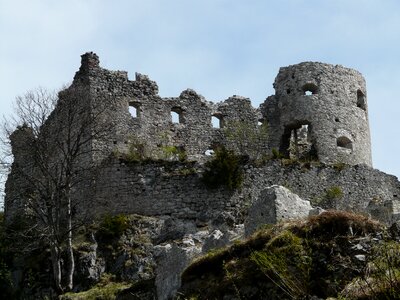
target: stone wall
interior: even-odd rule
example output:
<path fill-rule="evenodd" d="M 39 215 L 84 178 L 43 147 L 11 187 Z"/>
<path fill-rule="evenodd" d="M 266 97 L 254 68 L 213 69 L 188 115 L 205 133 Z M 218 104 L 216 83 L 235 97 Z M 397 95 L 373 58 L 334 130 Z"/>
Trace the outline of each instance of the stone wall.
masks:
<path fill-rule="evenodd" d="M 309 62 L 305 62 L 297 65 L 281 68 L 274 82 L 275 95 L 270 97 L 262 105 L 261 109 L 270 129 L 270 147 L 278 149 L 288 157 L 290 152 L 295 155 L 299 147 L 297 139 L 298 132 L 301 128 L 306 129 L 307 139 L 310 145 L 309 154 L 320 161 L 326 163 L 366 164 L 372 166 L 367 102 L 365 80 L 359 72 L 337 65 Z"/>
<path fill-rule="evenodd" d="M 286 186 L 313 203 L 325 206 L 362 211 L 368 209 L 378 214 L 386 215 L 385 210 L 397 212 L 398 182 L 395 178 L 360 164 L 371 166 L 370 139 L 369 134 L 365 82 L 361 74 L 354 70 L 326 64 L 308 62 L 280 69 L 274 84 L 276 94 L 270 97 L 257 109 L 252 107 L 250 99 L 234 95 L 223 102 L 211 103 L 191 89 L 185 90 L 178 97 L 162 98 L 158 95 L 158 86 L 145 75 L 136 74 L 134 81 L 129 79 L 126 71 L 111 71 L 101 68 L 98 56 L 93 52 L 82 55 L 82 62 L 71 86 L 60 94 L 60 100 L 56 108 L 47 121 L 45 127 L 59 137 L 62 130 L 53 130 L 61 126 L 57 122 L 62 119 L 63 106 L 71 99 L 78 100 L 85 116 L 98 116 L 84 131 L 86 136 L 93 137 L 85 146 L 85 153 L 79 161 L 80 166 L 98 166 L 96 183 L 84 182 L 77 194 L 78 210 L 94 213 L 134 213 L 148 215 L 171 215 L 177 217 L 203 220 L 213 218 L 221 211 L 230 212 L 239 218 L 243 215 L 249 202 L 256 198 L 261 189 L 274 184 Z M 246 179 L 241 191 L 207 190 L 200 180 L 201 166 L 160 163 L 126 163 L 113 157 L 123 157 L 139 147 L 146 157 L 152 160 L 177 160 L 164 155 L 168 147 L 174 147 L 187 154 L 189 161 L 205 162 L 207 151 L 220 144 L 254 158 L 269 155 L 274 147 L 288 157 L 304 159 L 316 158 L 323 163 L 344 163 L 357 166 L 347 167 L 340 171 L 328 166 L 304 168 L 297 165 L 282 166 L 276 161 L 269 161 L 262 169 L 246 165 Z M 24 201 L 13 172 L 7 183 L 7 192 L 5 203 L 7 216 L 11 201 Z M 13 147 L 16 162 L 27 156 L 25 147 Z M 334 199 L 324 196 L 333 187 L 340 188 L 341 198 Z M 263 123 L 268 125 L 268 135 L 260 134 Z M 213 126 L 212 117 L 218 118 L 219 126 Z M 171 113 L 176 113 L 178 117 L 175 121 Z M 30 142 L 18 141 L 22 146 Z M 29 165 L 26 160 L 22 165 Z M 71 95 L 76 91 L 80 94 Z"/>
<path fill-rule="evenodd" d="M 222 102 L 214 104 L 192 90 L 188 89 L 182 92 L 179 97 L 167 98 L 161 98 L 158 94 L 157 84 L 146 76 L 137 73 L 134 81 L 129 80 L 126 72 L 106 70 L 100 67 L 97 55 L 93 53 L 87 53 L 82 56 L 82 64 L 80 70 L 76 73 L 73 85 L 85 82 L 90 90 L 92 105 L 94 111 L 105 103 L 108 103 L 107 116 L 103 121 L 113 125 L 109 138 L 104 141 L 96 141 L 93 145 L 94 149 L 107 149 L 108 154 L 113 151 L 128 152 L 131 145 L 137 143 L 145 143 L 150 156 L 154 157 L 156 152 L 162 152 L 165 146 L 174 146 L 185 151 L 189 157 L 199 159 L 210 149 L 216 145 L 229 144 L 234 149 L 233 143 L 226 142 L 224 128 L 236 125 L 236 122 L 243 122 L 253 130 L 258 130 L 259 111 L 252 107 L 249 99 L 235 95 Z M 213 126 L 211 117 L 216 117 L 220 126 Z M 176 114 L 177 118 L 173 121 L 172 114 Z M 253 145 L 248 145 L 246 149 L 251 149 Z M 263 142 L 265 148 L 268 140 Z M 98 160 L 104 159 L 101 155 Z"/>
<path fill-rule="evenodd" d="M 100 213 L 134 213 L 153 216 L 158 215 L 168 215 L 179 218 L 196 219 L 201 221 L 212 220 L 218 217 L 222 211 L 231 213 L 239 224 L 247 211 L 248 205 L 259 197 L 260 192 L 267 187 L 275 184 L 285 186 L 305 200 L 309 200 L 312 204 L 326 208 L 340 209 L 369 214 L 380 219 L 385 222 L 391 223 L 392 214 L 397 215 L 399 211 L 400 184 L 396 177 L 389 175 L 367 166 L 347 166 L 342 169 L 324 165 L 314 166 L 295 164 L 285 166 L 278 160 L 268 161 L 264 167 L 245 166 L 245 181 L 242 188 L 233 192 L 222 188 L 213 190 L 207 189 L 200 179 L 200 166 L 192 164 L 170 163 L 171 164 L 159 163 L 133 164 L 114 159 L 105 166 L 97 186 L 95 199 L 96 203 L 92 204 L 93 212 Z"/>

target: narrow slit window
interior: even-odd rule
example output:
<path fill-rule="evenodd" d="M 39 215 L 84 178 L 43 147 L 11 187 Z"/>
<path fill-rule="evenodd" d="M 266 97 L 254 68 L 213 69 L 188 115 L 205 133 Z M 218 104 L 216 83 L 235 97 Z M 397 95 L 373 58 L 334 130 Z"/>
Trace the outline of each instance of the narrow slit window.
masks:
<path fill-rule="evenodd" d="M 366 108 L 366 102 L 364 93 L 360 90 L 357 90 L 357 107 L 358 107 L 364 110 L 365 112 Z"/>

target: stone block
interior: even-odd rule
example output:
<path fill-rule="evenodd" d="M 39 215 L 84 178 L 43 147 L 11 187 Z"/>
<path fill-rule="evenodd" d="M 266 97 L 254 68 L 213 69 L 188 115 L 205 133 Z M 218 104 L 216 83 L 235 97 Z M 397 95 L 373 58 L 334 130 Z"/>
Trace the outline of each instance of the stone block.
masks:
<path fill-rule="evenodd" d="M 286 188 L 281 186 L 274 185 L 261 191 L 260 195 L 251 205 L 248 211 L 248 215 L 245 224 L 245 235 L 248 236 L 255 232 L 259 227 L 265 224 L 275 224 L 282 220 L 304 218 L 308 216 L 310 211 L 312 208 L 310 202 L 302 199 L 297 195 Z"/>

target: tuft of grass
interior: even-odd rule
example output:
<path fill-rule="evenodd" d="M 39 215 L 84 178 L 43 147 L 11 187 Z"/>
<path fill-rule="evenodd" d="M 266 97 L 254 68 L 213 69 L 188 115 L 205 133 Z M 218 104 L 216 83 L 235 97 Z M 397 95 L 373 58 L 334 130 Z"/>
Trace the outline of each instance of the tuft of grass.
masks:
<path fill-rule="evenodd" d="M 347 164 L 340 162 L 336 163 L 335 163 L 331 166 L 337 171 L 341 171 L 346 168 Z"/>
<path fill-rule="evenodd" d="M 340 297 L 344 299 L 355 299 L 359 300 L 364 299 L 400 299 L 400 243 L 393 241 L 387 241 L 375 246 L 372 250 L 366 270 L 363 276 L 354 278 L 340 293 Z"/>
<path fill-rule="evenodd" d="M 365 216 L 350 212 L 333 210 L 328 210 L 317 216 L 309 217 L 308 221 L 297 227 L 302 233 L 301 235 L 311 237 L 321 237 L 328 239 L 338 236 L 360 235 L 364 235 L 383 230 L 385 226 L 380 223 Z"/>
<path fill-rule="evenodd" d="M 186 161 L 187 157 L 186 151 L 182 148 L 170 145 L 164 145 L 166 146 L 161 146 L 161 158 L 165 160 L 176 161 L 178 160 L 182 162 Z"/>
<path fill-rule="evenodd" d="M 272 148 L 272 159 L 281 159 L 285 157 L 278 149 L 274 148 Z"/>
<path fill-rule="evenodd" d="M 255 251 L 251 254 L 250 258 L 260 269 L 266 277 L 267 277 L 289 297 L 293 299 L 299 299 L 308 295 L 310 289 L 309 282 L 309 278 L 312 261 L 311 252 L 303 240 L 288 230 L 285 230 L 269 241 L 262 251 Z"/>
<path fill-rule="evenodd" d="M 128 288 L 132 285 L 124 283 L 111 282 L 103 286 L 97 285 L 89 290 L 83 292 L 75 293 L 70 292 L 60 296 L 59 299 L 62 300 L 112 300 L 116 299 L 118 293 Z"/>
<path fill-rule="evenodd" d="M 341 187 L 337 186 L 331 186 L 326 192 L 325 198 L 328 200 L 330 200 L 341 199 L 343 196 L 344 195 L 342 190 Z"/>

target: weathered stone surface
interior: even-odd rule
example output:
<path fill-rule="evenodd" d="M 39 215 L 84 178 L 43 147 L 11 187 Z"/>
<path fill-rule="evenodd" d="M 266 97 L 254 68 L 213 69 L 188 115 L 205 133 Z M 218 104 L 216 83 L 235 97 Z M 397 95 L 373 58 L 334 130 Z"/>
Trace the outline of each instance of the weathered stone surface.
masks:
<path fill-rule="evenodd" d="M 152 279 L 154 266 L 153 245 L 180 240 L 160 252 L 157 279 L 159 294 L 172 295 L 179 285 L 179 274 L 193 257 L 216 247 L 220 247 L 241 236 L 242 227 L 238 226 L 247 216 L 246 235 L 264 222 L 274 223 L 282 219 L 302 217 L 308 214 L 311 205 L 281 187 L 265 188 L 274 185 L 288 186 L 292 192 L 324 209 L 331 208 L 366 213 L 387 223 L 400 219 L 400 184 L 397 178 L 371 168 L 370 143 L 365 81 L 359 72 L 340 66 L 308 62 L 280 69 L 274 84 L 276 94 L 270 97 L 257 109 L 252 107 L 250 99 L 234 95 L 223 102 L 211 103 L 193 90 L 187 89 L 175 98 L 161 98 L 158 94 L 158 85 L 145 75 L 138 74 L 131 81 L 125 71 L 112 71 L 101 68 L 98 56 L 94 53 L 85 53 L 72 85 L 60 94 L 66 96 L 76 87 L 83 88 L 84 97 L 81 104 L 87 113 L 106 107 L 105 118 L 97 121 L 111 126 L 104 140 L 92 140 L 82 163 L 95 163 L 101 176 L 71 196 L 78 216 L 88 212 L 93 216 L 105 214 L 138 214 L 146 216 L 158 216 L 156 220 L 136 223 L 138 232 L 132 232 L 131 239 L 121 239 L 123 247 L 116 252 L 112 262 L 105 266 L 99 257 L 99 248 L 80 254 L 77 270 L 87 281 L 96 281 L 105 268 L 125 280 Z M 222 145 L 255 159 L 254 150 L 268 157 L 274 147 L 292 161 L 268 160 L 261 166 L 248 163 L 244 165 L 244 182 L 241 188 L 234 191 L 223 189 L 207 190 L 201 180 L 202 163 L 209 159 L 204 153 L 216 145 Z M 32 154 L 29 146 L 34 138 L 30 128 L 20 127 L 11 137 L 14 165 L 6 183 L 5 216 L 7 221 L 24 213 L 24 199 L 31 187 L 15 166 L 24 167 L 30 172 Z M 238 127 L 241 121 L 247 126 L 243 140 L 231 141 L 227 132 Z M 269 135 L 252 142 L 245 139 L 256 134 L 260 128 L 259 121 L 269 125 Z M 126 157 L 139 146 L 145 152 L 140 161 L 133 162 Z M 62 110 L 58 105 L 46 123 L 46 128 L 52 128 Z M 171 147 L 187 153 L 188 162 L 178 162 L 179 155 L 170 151 Z M 322 164 L 296 163 L 298 159 L 318 159 Z M 221 128 L 213 128 L 212 117 L 218 117 Z M 171 112 L 178 114 L 178 120 L 172 120 Z"/>
<path fill-rule="evenodd" d="M 309 216 L 316 216 L 324 212 L 325 210 L 323 208 L 319 207 L 314 207 L 316 208 L 312 208 L 309 212 Z"/>
<path fill-rule="evenodd" d="M 181 285 L 181 274 L 186 267 L 187 267 L 193 258 L 201 253 L 201 247 L 195 245 L 192 240 L 193 244 L 187 243 L 183 246 L 179 246 L 176 244 L 168 244 L 165 246 L 158 246 L 157 252 L 158 251 L 156 275 L 155 282 L 158 300 L 164 300 L 174 296 Z"/>
<path fill-rule="evenodd" d="M 304 62 L 299 64 L 281 68 L 274 82 L 275 94 L 267 99 L 261 106 L 261 110 L 268 122 L 270 138 L 269 147 L 278 149 L 286 156 L 294 156 L 313 157 L 324 163 L 366 164 L 372 167 L 370 136 L 368 118 L 368 109 L 366 99 L 366 87 L 364 78 L 359 72 L 342 66 L 311 62 Z M 305 150 L 310 153 L 298 153 Z M 301 130 L 306 130 L 303 136 Z"/>
<path fill-rule="evenodd" d="M 202 252 L 205 253 L 213 249 L 221 248 L 227 246 L 229 243 L 229 237 L 227 233 L 224 233 L 219 230 L 214 230 L 205 240 L 202 248 Z"/>
<path fill-rule="evenodd" d="M 76 251 L 77 255 L 76 273 L 77 275 L 77 284 L 75 287 L 76 291 L 82 289 L 94 283 L 99 281 L 101 276 L 105 271 L 106 267 L 106 263 L 104 258 L 98 257 L 98 245 L 93 236 L 92 240 L 92 244 L 86 246 L 86 251 Z"/>
<path fill-rule="evenodd" d="M 303 200 L 297 195 L 293 193 L 286 188 L 281 186 L 272 186 L 261 191 L 260 196 L 251 204 L 245 224 L 245 234 L 248 236 L 255 232 L 262 224 L 275 224 L 282 220 L 295 219 L 307 217 L 312 208 L 309 201 Z"/>
<path fill-rule="evenodd" d="M 326 166 L 302 168 L 297 165 L 285 166 L 273 161 L 260 168 L 246 166 L 244 188 L 240 191 L 231 192 L 222 189 L 206 190 L 200 179 L 202 164 L 190 163 L 130 163 L 116 158 L 103 159 L 113 153 L 127 153 L 137 144 L 144 146 L 148 156 L 169 161 L 177 158 L 165 155 L 165 147 L 173 146 L 184 150 L 190 159 L 206 160 L 204 152 L 214 144 L 222 144 L 235 148 L 225 135 L 225 130 L 212 127 L 211 120 L 212 115 L 219 117 L 222 127 L 237 126 L 237 121 L 243 121 L 256 131 L 258 120 L 267 121 L 269 126 L 269 136 L 260 141 L 266 155 L 273 148 L 279 149 L 285 156 L 308 158 L 304 151 L 309 151 L 322 162 L 355 164 L 361 163 L 371 165 L 365 82 L 361 75 L 356 71 L 339 66 L 309 62 L 282 68 L 275 81 L 276 93 L 257 109 L 252 108 L 249 99 L 235 96 L 216 104 L 209 102 L 192 90 L 184 90 L 179 97 L 162 99 L 158 94 L 157 84 L 144 75 L 137 74 L 134 81 L 129 80 L 126 72 L 115 72 L 101 68 L 97 54 L 87 53 L 82 56 L 81 68 L 76 74 L 72 86 L 86 87 L 89 96 L 88 110 L 95 109 L 107 103 L 107 117 L 103 121 L 112 127 L 105 141 L 94 140 L 92 144 L 93 150 L 88 159 L 99 164 L 101 177 L 97 179 L 95 185 L 79 192 L 74 200 L 78 212 L 96 215 L 107 213 L 136 213 L 144 215 L 167 215 L 175 219 L 193 219 L 197 224 L 211 221 L 223 229 L 218 223 L 223 223 L 230 227 L 241 222 L 246 213 L 246 205 L 258 197 L 261 190 L 275 184 L 288 186 L 301 197 L 322 207 L 367 212 L 385 222 L 390 222 L 400 211 L 399 201 L 400 185 L 396 178 L 362 165 L 346 167 L 342 164 L 338 165 L 337 169 Z M 6 220 L 10 220 L 23 205 L 23 194 L 28 185 L 12 170 L 6 185 L 5 212 Z M 29 147 L 24 147 L 32 137 L 26 128 L 20 129 L 12 137 L 14 161 L 29 167 Z M 165 240 L 175 235 L 178 239 L 190 229 L 172 225 L 165 233 Z M 336 199 L 327 199 L 324 195 L 334 185 L 342 190 L 342 196 Z M 235 150 L 248 153 L 255 145 L 241 141 L 245 146 Z M 179 122 L 173 122 L 170 112 L 176 112 L 180 115 Z M 129 107 L 136 109 L 136 117 L 130 114 Z M 380 201 L 377 205 L 369 203 L 378 197 Z M 52 117 L 48 123 L 55 122 L 56 118 Z M 91 198 L 90 204 L 83 200 Z M 304 95 L 309 90 L 313 95 Z"/>

